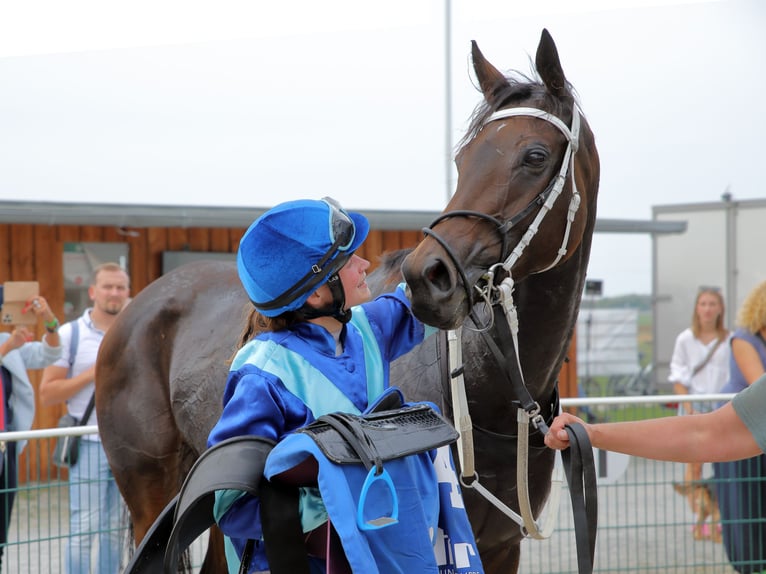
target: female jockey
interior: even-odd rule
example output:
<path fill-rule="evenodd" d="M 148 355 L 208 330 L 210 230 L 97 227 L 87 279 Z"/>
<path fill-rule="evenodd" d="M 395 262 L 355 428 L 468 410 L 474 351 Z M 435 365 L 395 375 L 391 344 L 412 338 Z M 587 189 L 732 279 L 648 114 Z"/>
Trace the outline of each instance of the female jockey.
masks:
<path fill-rule="evenodd" d="M 236 436 L 253 435 L 277 442 L 325 414 L 334 412 L 363 413 L 389 386 L 389 364 L 423 341 L 427 329 L 412 313 L 404 284 L 372 301 L 365 274 L 371 263 L 354 253 L 369 233 L 369 223 L 362 214 L 345 212 L 333 199 L 286 201 L 263 214 L 246 231 L 240 243 L 237 260 L 239 276 L 253 306 L 230 370 L 223 399 L 223 413 L 207 439 L 209 447 Z M 472 557 L 459 572 L 481 572 L 456 479 L 442 479 L 445 465 L 439 470 L 433 452 L 424 476 L 414 480 L 422 488 L 417 519 L 402 515 L 398 528 L 386 529 L 387 542 L 370 542 L 373 565 L 363 564 L 345 548 L 344 565 L 327 569 L 328 516 L 334 513 L 317 487 L 300 488 L 300 519 L 312 572 L 415 572 L 438 572 L 445 559 L 454 560 L 454 547 L 444 553 L 444 531 L 438 521 L 440 484 L 452 498 L 452 509 L 461 512 L 458 529 L 462 554 Z M 229 573 L 238 572 L 247 540 L 255 541 L 248 573 L 270 570 L 264 547 L 260 498 L 237 490 L 216 491 L 215 518 L 225 535 Z M 425 553 L 409 552 L 412 524 L 423 521 L 429 550 Z M 379 560 L 382 543 L 385 565 Z"/>

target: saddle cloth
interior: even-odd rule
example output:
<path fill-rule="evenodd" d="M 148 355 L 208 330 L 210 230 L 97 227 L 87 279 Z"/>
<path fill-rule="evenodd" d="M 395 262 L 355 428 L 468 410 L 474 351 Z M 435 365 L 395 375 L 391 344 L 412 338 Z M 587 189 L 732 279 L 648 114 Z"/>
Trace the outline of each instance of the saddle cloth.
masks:
<path fill-rule="evenodd" d="M 320 420 L 302 432 L 296 432 L 279 442 L 267 459 L 264 475 L 269 480 L 302 465 L 309 458 L 315 459 L 318 466 L 317 482 L 328 517 L 337 532 L 352 571 L 368 574 L 482 574 L 483 570 L 463 501 L 448 444 L 456 439 L 456 431 L 428 406 L 418 404 L 390 413 L 374 413 L 352 419 L 352 424 L 358 424 L 354 434 L 362 427 L 368 438 L 360 438 L 364 448 L 349 446 L 337 427 Z M 373 465 L 381 465 L 391 478 L 398 498 L 399 521 L 380 529 L 364 530 L 359 528 L 356 518 L 363 486 Z M 363 506 L 371 516 L 383 515 L 390 511 L 391 501 L 387 493 L 371 489 Z M 400 441 L 392 423 L 398 417 L 402 417 L 404 433 Z M 436 437 L 438 448 L 422 451 L 423 446 Z M 425 421 L 420 436 L 418 416 Z M 445 432 L 442 422 L 452 431 Z"/>

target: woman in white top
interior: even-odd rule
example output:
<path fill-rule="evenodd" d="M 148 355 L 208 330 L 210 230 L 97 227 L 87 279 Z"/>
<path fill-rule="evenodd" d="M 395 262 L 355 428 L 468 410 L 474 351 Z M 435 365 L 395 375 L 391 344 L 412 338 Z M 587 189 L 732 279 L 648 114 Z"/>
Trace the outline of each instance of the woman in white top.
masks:
<path fill-rule="evenodd" d="M 719 289 L 710 287 L 701 287 L 696 298 L 691 327 L 681 332 L 676 339 L 670 366 L 669 382 L 673 383 L 675 394 L 710 394 L 719 392 L 728 379 L 730 350 L 728 342 L 729 333 L 724 326 L 724 302 Z M 710 402 L 681 402 L 679 409 L 679 414 L 697 414 L 711 411 L 716 406 Z M 702 463 L 689 463 L 686 469 L 685 476 L 686 482 L 702 479 Z"/>

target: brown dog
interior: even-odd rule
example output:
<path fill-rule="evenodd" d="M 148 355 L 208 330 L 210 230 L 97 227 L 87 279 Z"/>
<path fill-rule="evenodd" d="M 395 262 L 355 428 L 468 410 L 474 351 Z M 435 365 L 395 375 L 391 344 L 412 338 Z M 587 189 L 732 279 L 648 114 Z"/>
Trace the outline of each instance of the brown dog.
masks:
<path fill-rule="evenodd" d="M 681 483 L 673 483 L 673 487 L 676 492 L 687 498 L 691 509 L 697 518 L 693 530 L 694 540 L 711 539 L 716 542 L 721 542 L 720 521 L 720 514 L 714 489 L 708 481 L 692 481 Z M 712 518 L 710 524 L 706 524 L 708 517 Z"/>

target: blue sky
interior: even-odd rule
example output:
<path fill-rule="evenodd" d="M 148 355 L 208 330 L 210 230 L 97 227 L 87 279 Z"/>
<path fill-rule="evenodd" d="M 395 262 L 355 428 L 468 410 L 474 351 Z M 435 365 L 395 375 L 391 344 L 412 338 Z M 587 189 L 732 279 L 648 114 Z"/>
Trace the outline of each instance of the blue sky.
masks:
<path fill-rule="evenodd" d="M 0 13 L 0 199 L 126 203 L 266 206 L 294 197 L 333 195 L 349 208 L 442 209 L 454 182 L 446 151 L 459 140 L 478 97 L 471 75 L 469 52 L 472 38 L 497 68 L 528 71 L 543 26 L 553 34 L 568 78 L 574 85 L 597 139 L 602 165 L 599 217 L 650 220 L 652 205 L 717 201 L 727 187 L 737 199 L 764 197 L 760 171 L 766 115 L 761 99 L 766 90 L 766 4 L 757 0 L 726 0 L 702 2 L 621 1 L 452 2 L 450 51 L 451 131 L 446 133 L 445 2 L 393 0 L 387 2 L 307 1 L 278 3 L 177 1 L 131 2 L 27 0 L 2 3 Z M 589 276 L 604 279 L 606 295 L 651 291 L 651 243 L 648 237 L 597 234 Z"/>

